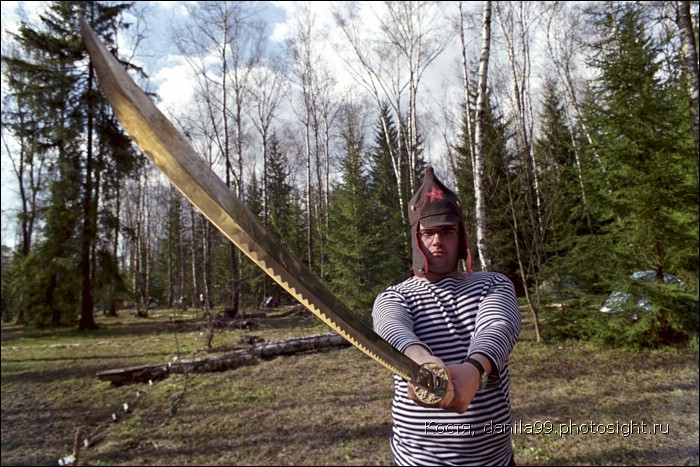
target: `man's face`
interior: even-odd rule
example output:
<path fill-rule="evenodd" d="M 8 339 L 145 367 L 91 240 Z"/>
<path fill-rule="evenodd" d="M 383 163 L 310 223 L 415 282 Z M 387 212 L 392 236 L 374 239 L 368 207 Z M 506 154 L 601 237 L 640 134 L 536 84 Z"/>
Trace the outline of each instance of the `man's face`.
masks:
<path fill-rule="evenodd" d="M 419 224 L 418 234 L 420 247 L 428 262 L 428 274 L 444 275 L 454 273 L 457 269 L 457 263 L 459 252 L 459 232 L 458 225 L 451 224 L 432 227 L 424 227 Z"/>

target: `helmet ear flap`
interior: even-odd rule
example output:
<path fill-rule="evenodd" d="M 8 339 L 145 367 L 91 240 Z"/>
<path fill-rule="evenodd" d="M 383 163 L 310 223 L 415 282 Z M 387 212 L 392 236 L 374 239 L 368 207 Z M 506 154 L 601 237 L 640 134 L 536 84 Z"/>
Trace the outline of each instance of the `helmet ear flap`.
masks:
<path fill-rule="evenodd" d="M 419 235 L 419 224 L 418 222 L 411 226 L 412 257 L 412 270 L 415 276 L 424 277 L 428 272 L 428 262 L 420 246 L 418 235 Z"/>
<path fill-rule="evenodd" d="M 461 240 L 459 247 L 459 252 L 458 257 L 463 263 L 463 270 L 470 274 L 472 273 L 472 260 L 471 251 L 469 247 L 468 241 L 468 237 L 464 221 L 460 218 L 459 227 L 459 236 Z"/>

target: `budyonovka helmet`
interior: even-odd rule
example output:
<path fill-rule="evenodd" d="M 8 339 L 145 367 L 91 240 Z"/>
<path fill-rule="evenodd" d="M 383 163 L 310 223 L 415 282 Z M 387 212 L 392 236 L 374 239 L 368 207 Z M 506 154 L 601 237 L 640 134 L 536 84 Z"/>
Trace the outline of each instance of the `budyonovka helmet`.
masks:
<path fill-rule="evenodd" d="M 459 237 L 461 241 L 459 246 L 458 259 L 466 261 L 466 269 L 468 273 L 472 273 L 471 256 L 464 221 L 459 201 L 455 194 L 440 181 L 435 175 L 432 167 L 426 167 L 424 178 L 421 186 L 409 202 L 408 209 L 408 216 L 411 227 L 411 233 L 413 256 L 413 274 L 422 277 L 428 273 L 428 262 L 420 248 L 419 225 L 423 227 L 433 227 L 445 225 L 458 225 Z"/>

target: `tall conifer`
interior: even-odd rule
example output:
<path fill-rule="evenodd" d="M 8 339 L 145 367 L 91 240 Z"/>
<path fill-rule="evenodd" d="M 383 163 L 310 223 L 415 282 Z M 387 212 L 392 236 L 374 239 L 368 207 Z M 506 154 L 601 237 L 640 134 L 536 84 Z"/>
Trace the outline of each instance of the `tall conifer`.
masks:
<path fill-rule="evenodd" d="M 680 98 L 679 83 L 668 80 L 660 68 L 658 45 L 647 30 L 641 5 L 634 3 L 606 3 L 593 16 L 600 38 L 594 45 L 591 64 L 598 72 L 586 118 L 595 131 L 595 150 L 600 156 L 601 166 L 592 166 L 588 177 L 597 187 L 596 196 L 592 198 L 597 219 L 604 225 L 598 238 L 604 245 L 605 258 L 597 259 L 595 270 L 607 277 L 624 277 L 636 270 L 651 269 L 656 271 L 659 283 L 664 272 L 694 276 L 697 282 L 698 228 L 698 184 L 693 168 L 697 159 L 687 117 L 687 100 Z"/>
<path fill-rule="evenodd" d="M 37 324 L 61 324 L 79 314 L 79 329 L 96 329 L 93 313 L 94 303 L 93 278 L 97 264 L 108 265 L 114 261 L 96 261 L 98 227 L 111 224 L 110 215 L 101 216 L 102 223 L 98 222 L 99 207 L 109 181 L 102 177 L 108 167 L 118 170 L 128 170 L 133 167 L 133 153 L 128 139 L 118 128 L 101 93 L 87 57 L 79 26 L 79 18 L 84 16 L 109 47 L 114 47 L 115 28 L 126 27 L 120 20 L 121 13 L 130 7 L 130 3 L 74 2 L 51 2 L 37 27 L 24 23 L 13 38 L 25 53 L 21 56 L 3 56 L 7 75 L 17 77 L 9 84 L 14 97 L 30 103 L 36 130 L 31 136 L 31 147 L 49 162 L 51 172 L 44 229 L 37 249 L 30 255 L 40 255 L 36 260 L 29 259 L 26 264 L 27 281 L 17 285 Z M 51 320 L 44 318 L 47 309 L 51 310 Z M 106 248 L 100 254 L 107 254 L 113 250 Z M 76 270 L 81 272 L 76 286 Z"/>

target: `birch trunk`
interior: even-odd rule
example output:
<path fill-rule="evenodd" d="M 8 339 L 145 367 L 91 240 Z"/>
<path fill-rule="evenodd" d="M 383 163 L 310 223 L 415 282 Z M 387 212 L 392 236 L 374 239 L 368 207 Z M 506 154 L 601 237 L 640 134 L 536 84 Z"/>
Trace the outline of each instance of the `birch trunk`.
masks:
<path fill-rule="evenodd" d="M 156 381 L 167 377 L 170 373 L 217 372 L 230 370 L 246 365 L 255 363 L 256 359 L 269 359 L 279 356 L 286 356 L 304 352 L 314 352 L 336 347 L 347 347 L 352 345 L 337 333 L 327 333 L 273 342 L 265 342 L 256 344 L 247 349 L 230 352 L 218 356 L 206 358 L 180 361 L 174 364 L 139 365 L 125 368 L 105 370 L 97 373 L 98 380 L 108 381 L 117 386 L 128 383 Z"/>
<path fill-rule="evenodd" d="M 511 71 L 512 99 L 515 109 L 516 130 L 518 135 L 517 141 L 519 153 L 525 156 L 535 195 L 535 212 L 539 234 L 542 235 L 544 231 L 541 196 L 539 182 L 539 171 L 538 162 L 533 151 L 531 140 L 533 121 L 529 87 L 530 64 L 529 47 L 529 37 L 527 33 L 529 26 L 526 22 L 526 12 L 522 9 L 530 7 L 519 1 L 515 7 L 513 3 L 509 4 L 511 9 L 506 16 L 502 11 L 499 2 L 496 2 L 496 11 L 504 40 Z M 516 58 L 515 47 L 520 45 L 520 62 Z M 518 24 L 516 25 L 514 8 L 518 8 Z M 516 41 L 516 26 L 520 34 Z"/>
<path fill-rule="evenodd" d="M 491 1 L 484 1 L 482 17 L 482 46 L 478 76 L 478 86 L 474 146 L 473 169 L 474 173 L 475 213 L 477 244 L 481 270 L 486 271 L 490 270 L 491 262 L 488 247 L 486 225 L 486 202 L 483 189 L 484 167 L 484 137 L 485 111 L 487 95 L 487 84 L 491 34 Z"/>

